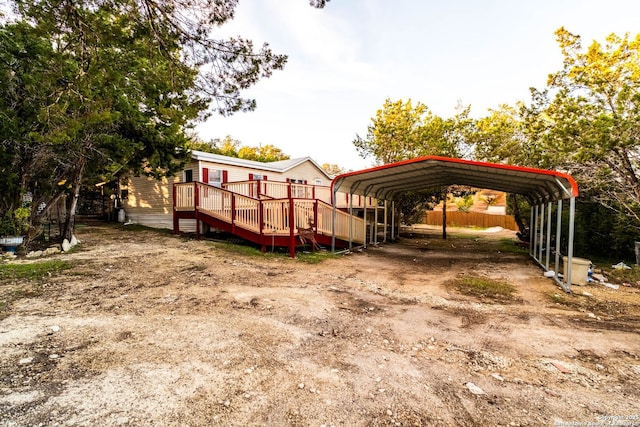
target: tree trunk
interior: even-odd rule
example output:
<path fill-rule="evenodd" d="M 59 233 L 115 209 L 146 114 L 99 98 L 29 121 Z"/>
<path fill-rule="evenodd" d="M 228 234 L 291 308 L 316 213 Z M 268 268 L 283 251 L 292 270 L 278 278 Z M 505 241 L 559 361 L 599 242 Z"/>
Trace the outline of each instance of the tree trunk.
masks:
<path fill-rule="evenodd" d="M 508 203 L 510 203 L 514 218 L 520 232 L 516 235 L 523 241 L 529 241 L 528 232 L 520 211 L 517 198 L 517 195 L 513 194 L 508 194 Z"/>
<path fill-rule="evenodd" d="M 73 183 L 73 193 L 66 216 L 62 238 L 71 241 L 74 234 L 75 226 L 75 219 L 83 173 L 85 163 L 85 159 L 83 157 L 79 162 L 76 176 Z"/>

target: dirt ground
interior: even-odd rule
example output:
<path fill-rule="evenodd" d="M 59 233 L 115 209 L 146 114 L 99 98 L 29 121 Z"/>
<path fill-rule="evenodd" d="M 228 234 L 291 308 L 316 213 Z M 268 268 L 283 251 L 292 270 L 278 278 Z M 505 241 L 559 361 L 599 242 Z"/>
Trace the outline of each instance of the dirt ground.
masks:
<path fill-rule="evenodd" d="M 0 284 L 0 426 L 235 426 L 258 425 L 291 426 L 481 426 L 640 425 L 640 289 L 620 287 L 617 291 L 597 284 L 575 288 L 567 296 L 524 254 L 506 249 L 511 232 L 453 234 L 443 242 L 437 230 L 415 229 L 410 237 L 346 255 L 330 256 L 316 263 L 280 255 L 249 254 L 215 241 L 200 241 L 156 231 L 104 224 L 78 227 L 81 244 L 70 253 L 20 263 L 60 260 L 70 263 L 72 268 L 33 279 L 12 279 Z M 484 277 L 506 281 L 518 288 L 515 297 L 507 301 L 468 296 L 445 284 L 460 277 Z"/>

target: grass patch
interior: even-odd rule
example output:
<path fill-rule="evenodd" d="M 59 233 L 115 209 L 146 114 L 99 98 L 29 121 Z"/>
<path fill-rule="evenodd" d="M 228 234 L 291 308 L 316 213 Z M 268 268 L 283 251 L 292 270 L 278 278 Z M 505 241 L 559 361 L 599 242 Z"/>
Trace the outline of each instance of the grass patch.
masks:
<path fill-rule="evenodd" d="M 637 313 L 640 307 L 636 304 L 632 304 L 621 300 L 608 299 L 604 299 L 582 295 L 578 293 L 567 294 L 558 292 L 544 294 L 549 302 L 564 309 L 573 310 L 583 312 L 591 312 L 599 315 L 608 316 L 633 315 Z"/>
<path fill-rule="evenodd" d="M 511 238 L 503 238 L 498 241 L 497 246 L 497 250 L 504 253 L 521 254 L 528 254 L 529 250 L 528 248 L 521 246 L 523 245 L 518 245 L 517 241 Z"/>
<path fill-rule="evenodd" d="M 232 243 L 226 242 L 216 241 L 209 243 L 214 247 L 228 253 L 249 257 L 272 258 L 289 258 L 289 248 L 285 247 L 279 247 L 273 252 L 268 248 L 267 252 L 263 253 L 260 248 L 249 244 Z M 337 258 L 337 255 L 329 251 L 319 250 L 314 252 L 300 251 L 296 251 L 296 260 L 308 264 L 317 264 L 329 259 Z"/>
<path fill-rule="evenodd" d="M 278 254 L 269 252 L 264 253 L 257 247 L 247 244 L 222 242 L 220 241 L 215 241 L 210 243 L 213 247 L 229 253 L 234 254 L 250 257 L 258 257 L 258 256 L 262 258 L 272 256 L 278 256 Z"/>
<path fill-rule="evenodd" d="M 637 284 L 640 280 L 640 267 L 635 265 L 630 265 L 631 269 L 626 270 L 624 269 L 617 269 L 609 268 L 603 269 L 610 282 L 617 283 L 624 283 Z"/>
<path fill-rule="evenodd" d="M 320 250 L 321 251 L 296 253 L 296 258 L 301 262 L 309 264 L 317 264 L 322 262 L 328 259 L 334 259 L 339 256 L 335 254 L 330 251 Z"/>
<path fill-rule="evenodd" d="M 49 278 L 57 273 L 73 268 L 70 262 L 58 260 L 49 260 L 44 262 L 17 264 L 12 263 L 0 265 L 0 282 L 4 286 L 0 286 L 0 320 L 9 315 L 9 311 L 13 302 L 21 299 L 38 297 L 44 294 L 44 279 Z"/>
<path fill-rule="evenodd" d="M 8 264 L 0 265 L 0 280 L 23 279 L 30 280 L 34 280 L 56 273 L 72 268 L 72 266 L 69 262 L 60 260 L 49 260 L 43 262 L 19 264 Z"/>
<path fill-rule="evenodd" d="M 517 292 L 517 288 L 510 284 L 505 282 L 483 277 L 474 277 L 472 276 L 459 278 L 445 283 L 445 285 L 448 289 L 452 289 L 461 294 L 485 300 L 492 300 L 500 302 L 505 302 L 516 301 L 519 299 L 513 295 Z"/>

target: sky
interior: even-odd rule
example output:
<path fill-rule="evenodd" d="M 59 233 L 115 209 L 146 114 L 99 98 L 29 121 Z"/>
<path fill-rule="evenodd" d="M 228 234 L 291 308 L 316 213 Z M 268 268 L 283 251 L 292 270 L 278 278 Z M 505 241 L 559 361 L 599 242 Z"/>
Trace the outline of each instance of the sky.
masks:
<path fill-rule="evenodd" d="M 489 109 L 530 99 L 529 87 L 544 88 L 549 74 L 562 69 L 562 57 L 553 33 L 560 27 L 581 36 L 584 48 L 595 40 L 603 42 L 610 33 L 637 35 L 640 31 L 640 0 L 446 0 L 331 0 L 324 9 L 315 9 L 305 0 L 240 0 L 234 20 L 219 28 L 216 37 L 240 36 L 251 39 L 257 47 L 267 42 L 275 53 L 289 55 L 285 67 L 244 92 L 242 96 L 257 99 L 257 110 L 228 117 L 213 116 L 195 128 L 201 139 L 206 141 L 228 135 L 248 146 L 272 144 L 293 158 L 310 157 L 319 164 L 336 164 L 348 170 L 357 170 L 373 166 L 375 160 L 361 158 L 352 144 L 357 135 L 365 138 L 371 121 L 386 99 L 421 102 L 434 113 L 445 118 L 455 115 L 457 105 L 471 106 L 471 115 L 477 118 L 486 116 Z"/>

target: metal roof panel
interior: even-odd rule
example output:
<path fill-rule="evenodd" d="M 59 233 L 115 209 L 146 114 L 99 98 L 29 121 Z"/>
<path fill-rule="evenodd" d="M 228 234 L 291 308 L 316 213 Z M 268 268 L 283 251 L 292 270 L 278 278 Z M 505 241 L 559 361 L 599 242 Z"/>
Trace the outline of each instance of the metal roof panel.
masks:
<path fill-rule="evenodd" d="M 332 190 L 368 196 L 373 195 L 379 199 L 381 195 L 393 199 L 396 194 L 406 191 L 428 189 L 445 185 L 459 184 L 520 194 L 534 201 L 547 202 L 578 196 L 578 185 L 571 176 L 556 171 L 474 161 L 436 156 L 426 156 L 339 175 L 332 182 Z"/>

